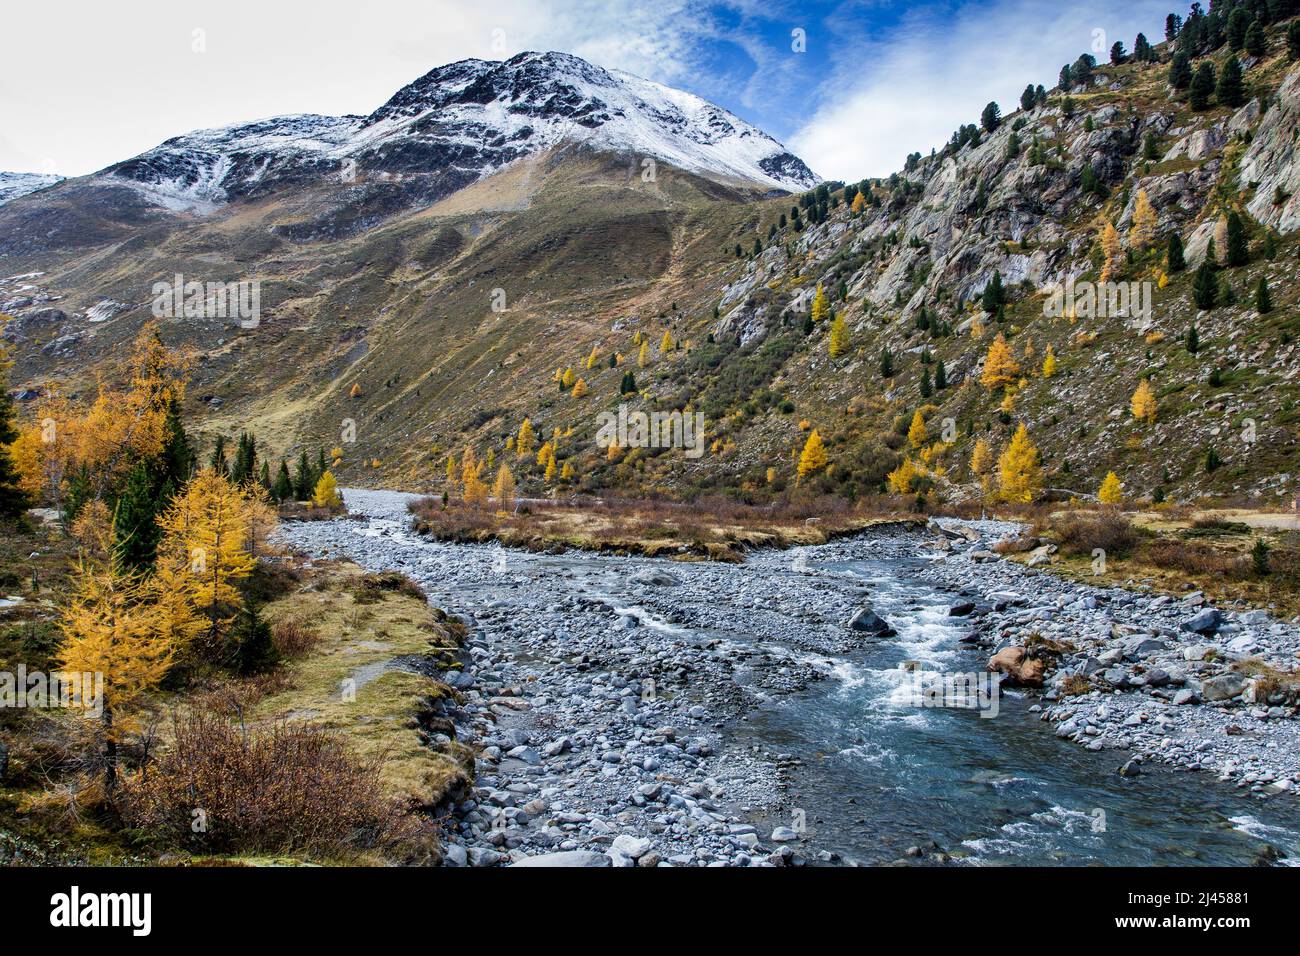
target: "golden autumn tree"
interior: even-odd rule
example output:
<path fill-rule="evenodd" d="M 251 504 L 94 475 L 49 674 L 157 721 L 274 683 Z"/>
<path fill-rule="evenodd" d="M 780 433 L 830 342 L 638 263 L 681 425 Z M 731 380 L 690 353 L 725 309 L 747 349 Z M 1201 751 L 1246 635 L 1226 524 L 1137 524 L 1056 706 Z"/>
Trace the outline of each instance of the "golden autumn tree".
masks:
<path fill-rule="evenodd" d="M 573 388 L 576 380 L 576 374 L 571 367 L 565 369 L 561 377 L 560 383 L 563 390 L 569 390 Z"/>
<path fill-rule="evenodd" d="M 1043 378 L 1051 378 L 1057 373 L 1058 365 L 1052 345 L 1048 345 L 1044 359 L 1041 372 Z"/>
<path fill-rule="evenodd" d="M 666 354 L 674 348 L 674 341 L 670 331 L 666 329 L 660 343 L 659 348 L 660 354 Z"/>
<path fill-rule="evenodd" d="M 515 482 L 512 472 L 503 461 L 498 470 L 494 486 L 494 497 L 500 510 L 508 510 L 513 508 L 515 492 Z"/>
<path fill-rule="evenodd" d="M 453 483 L 457 480 L 458 472 L 458 466 L 454 455 L 449 455 L 446 460 L 445 469 L 445 476 L 446 480 L 449 484 Z"/>
<path fill-rule="evenodd" d="M 887 483 L 890 490 L 897 494 L 906 494 L 910 492 L 919 474 L 916 464 L 908 457 L 904 457 L 900 465 L 887 475 Z"/>
<path fill-rule="evenodd" d="M 999 491 L 1004 501 L 1024 503 L 1032 502 L 1036 494 L 1043 487 L 1043 481 L 1039 451 L 1029 438 L 1026 426 L 1022 423 L 999 459 Z"/>
<path fill-rule="evenodd" d="M 622 449 L 616 441 L 609 444 L 606 454 L 607 461 L 614 462 L 620 458 L 622 453 Z"/>
<path fill-rule="evenodd" d="M 1108 505 L 1119 504 L 1122 499 L 1122 483 L 1115 472 L 1109 470 L 1099 489 L 1098 498 L 1101 503 Z"/>
<path fill-rule="evenodd" d="M 571 394 L 573 398 L 580 398 L 585 397 L 588 393 L 588 388 L 584 379 L 579 378 L 575 383 L 572 389 Z"/>
<path fill-rule="evenodd" d="M 1136 197 L 1132 221 L 1128 236 L 1130 246 L 1136 250 L 1145 250 L 1154 244 L 1158 222 L 1158 217 L 1144 189 L 1139 189 Z"/>
<path fill-rule="evenodd" d="M 1021 370 L 1004 336 L 1000 332 L 991 344 L 987 353 L 980 381 L 986 388 L 993 389 L 1008 385 L 1018 380 Z"/>
<path fill-rule="evenodd" d="M 598 360 L 598 349 L 594 345 L 586 361 L 585 365 L 588 370 L 594 369 L 596 367 Z"/>
<path fill-rule="evenodd" d="M 545 466 L 554 453 L 554 446 L 552 442 L 548 441 L 543 443 L 538 450 L 536 458 L 536 464 L 543 467 Z"/>
<path fill-rule="evenodd" d="M 1099 281 L 1103 283 L 1112 281 L 1118 276 L 1124 261 L 1122 244 L 1119 235 L 1112 222 L 1106 220 L 1100 233 L 1100 243 L 1104 261 L 1101 271 Z"/>
<path fill-rule="evenodd" d="M 829 316 L 830 309 L 827 297 L 822 285 L 819 281 L 815 292 L 811 307 L 811 314 L 812 320 L 816 323 L 823 321 Z"/>
<path fill-rule="evenodd" d="M 100 738 L 106 787 L 111 790 L 116 783 L 118 746 L 122 733 L 128 728 L 127 715 L 140 698 L 157 688 L 168 670 L 175 649 L 165 633 L 156 628 L 138 578 L 121 572 L 114 557 L 95 559 L 82 554 L 72 584 L 72 593 L 59 625 L 63 640 L 58 653 L 60 672 L 83 687 L 85 679 L 102 680 L 100 700 L 74 700 L 83 707 L 98 707 Z"/>
<path fill-rule="evenodd" d="M 480 477 L 484 466 L 478 459 L 472 447 L 466 447 L 462 457 L 461 470 L 462 498 L 466 503 L 477 507 L 485 502 L 487 498 L 487 487 Z"/>
<path fill-rule="evenodd" d="M 840 314 L 832 321 L 828 341 L 828 348 L 831 358 L 838 358 L 849 352 L 849 338 L 846 320 L 844 314 Z"/>
<path fill-rule="evenodd" d="M 566 460 L 560 472 L 560 479 L 567 482 L 573 481 L 576 476 L 576 470 L 572 460 Z"/>
<path fill-rule="evenodd" d="M 982 478 L 989 474 L 993 466 L 994 461 L 991 448 L 985 439 L 978 438 L 973 449 L 969 465 L 972 473 Z"/>
<path fill-rule="evenodd" d="M 1149 424 L 1156 420 L 1158 409 L 1158 402 L 1147 378 L 1143 378 L 1131 398 L 1131 412 L 1134 418 Z"/>
<path fill-rule="evenodd" d="M 554 482 L 557 475 L 557 461 L 553 449 L 547 459 L 544 475 L 544 480 L 548 483 Z"/>
<path fill-rule="evenodd" d="M 236 585 L 250 574 L 256 562 L 249 549 L 250 529 L 248 502 L 241 490 L 210 468 L 196 473 L 158 521 L 163 533 L 158 555 L 176 567 L 188 566 L 187 589 L 193 605 L 207 621 L 203 638 L 207 655 L 218 660 L 224 660 L 229 649 L 222 646 L 227 630 L 241 602 L 241 597 Z"/>
<path fill-rule="evenodd" d="M 523 458 L 531 455 L 536 441 L 534 431 L 530 420 L 526 417 L 520 426 L 515 443 L 515 448 L 519 458 Z"/>
<path fill-rule="evenodd" d="M 913 448 L 919 448 L 925 444 L 928 436 L 925 421 L 919 409 L 914 414 L 907 435 L 908 440 Z"/>
<path fill-rule="evenodd" d="M 866 204 L 865 194 L 859 191 L 855 196 L 850 208 L 851 213 L 856 214 L 860 213 L 865 208 Z"/>
<path fill-rule="evenodd" d="M 316 507 L 334 507 L 342 504 L 342 499 L 337 488 L 337 482 L 331 471 L 326 470 L 318 480 L 313 491 L 312 502 Z"/>
<path fill-rule="evenodd" d="M 637 362 L 639 367 L 646 367 L 650 364 L 649 341 L 643 339 L 640 345 Z"/>
<path fill-rule="evenodd" d="M 798 460 L 797 475 L 800 480 L 819 471 L 828 465 L 828 459 L 823 442 L 818 430 L 814 428 L 810 432 Z"/>

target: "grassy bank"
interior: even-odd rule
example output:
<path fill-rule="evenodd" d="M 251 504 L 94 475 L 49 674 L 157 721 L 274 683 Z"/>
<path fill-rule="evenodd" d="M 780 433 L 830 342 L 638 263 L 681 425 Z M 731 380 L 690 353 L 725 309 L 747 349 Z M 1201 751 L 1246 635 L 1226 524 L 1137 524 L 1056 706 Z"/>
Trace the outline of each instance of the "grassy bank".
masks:
<path fill-rule="evenodd" d="M 437 540 L 460 542 L 498 541 L 506 546 L 536 551 L 573 549 L 611 554 L 659 557 L 682 561 L 743 561 L 746 552 L 762 548 L 786 548 L 822 544 L 834 538 L 880 524 L 901 521 L 924 521 L 926 517 L 866 504 L 853 507 L 838 501 L 816 501 L 800 506 L 764 507 L 747 505 L 724 499 L 701 499 L 689 505 L 664 501 L 603 499 L 599 501 L 529 502 L 501 512 L 488 505 L 476 507 L 457 500 L 429 498 L 413 502 L 414 531 Z"/>

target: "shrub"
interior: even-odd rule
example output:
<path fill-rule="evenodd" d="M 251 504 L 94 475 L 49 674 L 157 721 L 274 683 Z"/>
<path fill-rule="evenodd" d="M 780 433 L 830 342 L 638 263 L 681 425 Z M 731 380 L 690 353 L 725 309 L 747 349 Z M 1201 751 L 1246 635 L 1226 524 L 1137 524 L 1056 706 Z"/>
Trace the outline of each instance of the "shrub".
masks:
<path fill-rule="evenodd" d="M 385 593 L 394 593 L 403 594 L 427 602 L 427 595 L 417 583 L 399 572 L 390 571 L 374 574 L 367 574 L 363 576 L 354 595 L 357 603 L 367 604 L 381 601 Z"/>
<path fill-rule="evenodd" d="M 286 659 L 295 659 L 305 656 L 320 642 L 321 634 L 298 619 L 290 619 L 275 623 L 272 628 L 272 638 L 275 649 L 279 656 Z"/>
<path fill-rule="evenodd" d="M 1063 553 L 1074 555 L 1084 554 L 1091 555 L 1094 550 L 1100 548 L 1112 557 L 1121 557 L 1131 552 L 1138 545 L 1140 538 L 1139 532 L 1128 518 L 1118 514 L 1100 514 L 1090 517 L 1071 515 L 1054 528 Z"/>
<path fill-rule="evenodd" d="M 383 797 L 376 786 L 380 760 L 361 761 L 352 756 L 339 737 L 311 724 L 285 723 L 262 729 L 245 730 L 210 712 L 199 711 L 177 721 L 172 745 L 148 771 L 130 779 L 124 790 L 122 805 L 125 822 L 150 838 L 198 852 L 306 853 L 323 857 L 346 856 L 366 849 L 432 849 L 431 837 L 393 801 Z"/>

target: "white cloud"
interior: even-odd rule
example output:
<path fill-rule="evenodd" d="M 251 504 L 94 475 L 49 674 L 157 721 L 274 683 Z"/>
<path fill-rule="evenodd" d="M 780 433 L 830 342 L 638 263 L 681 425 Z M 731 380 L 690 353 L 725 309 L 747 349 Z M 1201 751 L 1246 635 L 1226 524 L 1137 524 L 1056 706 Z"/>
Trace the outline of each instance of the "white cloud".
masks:
<path fill-rule="evenodd" d="M 900 171 L 907 153 L 941 147 L 959 125 L 977 121 L 986 102 L 998 101 L 1005 115 L 1018 108 L 1019 97 L 1028 82 L 1053 87 L 1062 65 L 1093 49 L 1096 31 L 1105 31 L 1099 62 L 1108 61 L 1110 44 L 1120 39 L 1129 51 L 1139 30 L 1153 43 L 1163 40 L 1164 17 L 1170 8 L 1169 0 L 1099 0 L 1091 5 L 1046 3 L 1039 0 L 1009 0 L 996 6 L 968 4 L 955 9 L 926 8 L 910 13 L 887 37 L 854 37 L 846 33 L 835 51 L 836 68 L 821 89 L 818 99 L 825 104 L 790 139 L 788 146 L 823 177 L 848 181 Z"/>

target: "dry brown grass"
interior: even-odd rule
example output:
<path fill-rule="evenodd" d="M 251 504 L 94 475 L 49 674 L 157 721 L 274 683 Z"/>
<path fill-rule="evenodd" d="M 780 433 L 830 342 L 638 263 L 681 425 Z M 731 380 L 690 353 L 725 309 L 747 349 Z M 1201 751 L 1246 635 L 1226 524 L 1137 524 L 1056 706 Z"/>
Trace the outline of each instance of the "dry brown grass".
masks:
<path fill-rule="evenodd" d="M 476 508 L 455 500 L 444 506 L 439 499 L 423 499 L 412 504 L 416 531 L 440 540 L 473 541 L 496 540 L 513 547 L 542 550 L 556 547 L 693 560 L 742 561 L 746 551 L 767 547 L 787 547 L 824 543 L 834 537 L 888 520 L 924 520 L 924 516 L 902 513 L 881 501 L 862 501 L 852 506 L 840 498 L 826 497 L 774 505 L 754 505 L 719 496 L 701 498 L 689 504 L 657 499 L 577 499 L 564 502 L 529 502 L 507 512 Z"/>

